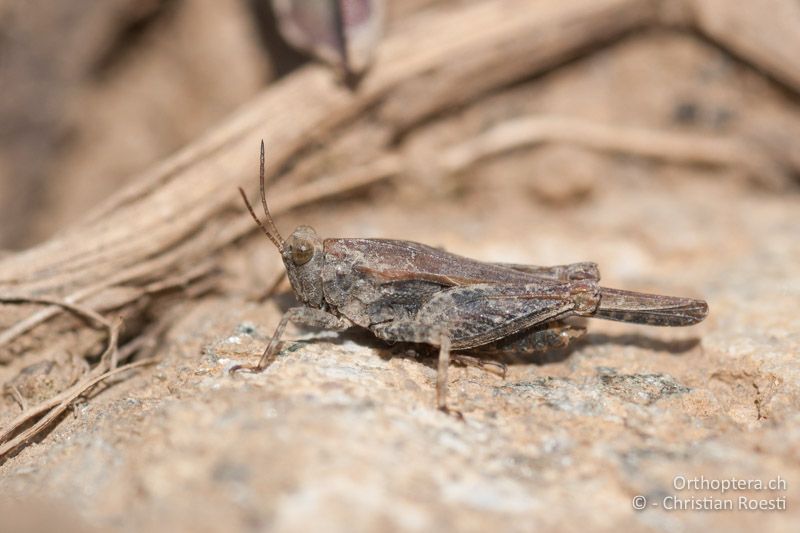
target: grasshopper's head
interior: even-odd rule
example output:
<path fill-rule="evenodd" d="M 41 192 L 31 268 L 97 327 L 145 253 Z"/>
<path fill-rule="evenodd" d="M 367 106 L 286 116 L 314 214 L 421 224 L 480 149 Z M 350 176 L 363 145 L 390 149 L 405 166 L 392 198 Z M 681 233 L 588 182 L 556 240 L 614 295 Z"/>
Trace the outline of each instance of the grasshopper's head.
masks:
<path fill-rule="evenodd" d="M 322 241 L 313 228 L 305 225 L 297 227 L 286 242 L 281 253 L 292 286 L 299 300 L 313 307 L 320 308 L 323 302 L 322 281 L 323 258 L 324 254 Z"/>
<path fill-rule="evenodd" d="M 286 242 L 278 231 L 270 214 L 265 197 L 264 174 L 264 144 L 262 140 L 261 148 L 260 191 L 262 204 L 269 228 L 256 215 L 243 190 L 239 190 L 252 217 L 274 245 L 278 248 L 286 268 L 289 279 L 298 299 L 306 305 L 321 309 L 323 302 L 322 283 L 323 249 L 322 241 L 311 226 L 298 226 Z"/>

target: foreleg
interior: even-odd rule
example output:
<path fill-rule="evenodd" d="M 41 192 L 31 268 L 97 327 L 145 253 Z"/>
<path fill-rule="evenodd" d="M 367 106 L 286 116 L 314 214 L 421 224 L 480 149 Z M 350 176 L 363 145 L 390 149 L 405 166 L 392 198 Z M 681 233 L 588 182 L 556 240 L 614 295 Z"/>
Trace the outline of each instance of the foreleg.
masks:
<path fill-rule="evenodd" d="M 235 365 L 229 372 L 244 371 L 256 373 L 262 371 L 272 363 L 277 353 L 277 349 L 286 327 L 289 322 L 302 325 L 336 331 L 342 331 L 352 326 L 350 321 L 322 310 L 308 307 L 299 306 L 290 309 L 285 312 L 278 325 L 258 364 L 254 366 Z"/>

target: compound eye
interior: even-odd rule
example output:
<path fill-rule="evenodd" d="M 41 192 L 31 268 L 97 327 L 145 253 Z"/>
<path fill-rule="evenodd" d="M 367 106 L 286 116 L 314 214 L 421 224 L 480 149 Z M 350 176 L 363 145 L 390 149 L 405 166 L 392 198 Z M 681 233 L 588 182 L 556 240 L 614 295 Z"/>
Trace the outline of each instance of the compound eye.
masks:
<path fill-rule="evenodd" d="M 292 260 L 295 265 L 300 266 L 310 261 L 314 253 L 314 248 L 312 243 L 306 240 L 298 239 L 291 243 L 291 254 Z"/>

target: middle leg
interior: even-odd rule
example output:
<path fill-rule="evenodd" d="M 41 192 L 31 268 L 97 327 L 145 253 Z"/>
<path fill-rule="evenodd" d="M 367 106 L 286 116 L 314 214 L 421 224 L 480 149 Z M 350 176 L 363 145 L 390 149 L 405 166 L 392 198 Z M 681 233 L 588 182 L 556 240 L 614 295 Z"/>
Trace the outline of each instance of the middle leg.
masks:
<path fill-rule="evenodd" d="M 398 320 L 383 324 L 378 324 L 371 327 L 372 332 L 380 339 L 392 342 L 407 342 L 427 344 L 440 347 L 437 364 L 436 391 L 436 403 L 439 410 L 463 418 L 460 412 L 449 408 L 447 404 L 448 374 L 450 361 L 451 341 L 449 333 L 442 331 L 440 327 L 422 323 L 410 320 Z"/>
<path fill-rule="evenodd" d="M 301 306 L 291 308 L 285 312 L 264 352 L 257 365 L 253 366 L 236 365 L 228 371 L 232 374 L 239 371 L 257 373 L 266 369 L 277 355 L 278 347 L 288 322 L 336 331 L 342 331 L 353 325 L 350 321 L 318 309 Z"/>

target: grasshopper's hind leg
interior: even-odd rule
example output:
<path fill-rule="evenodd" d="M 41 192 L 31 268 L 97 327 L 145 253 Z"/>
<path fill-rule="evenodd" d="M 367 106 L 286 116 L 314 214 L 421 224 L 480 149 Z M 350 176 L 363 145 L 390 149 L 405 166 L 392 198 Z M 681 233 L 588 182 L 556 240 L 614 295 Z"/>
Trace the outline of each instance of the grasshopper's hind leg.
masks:
<path fill-rule="evenodd" d="M 499 361 L 488 359 L 484 359 L 480 357 L 481 353 L 479 349 L 475 349 L 468 353 L 452 353 L 451 358 L 452 362 L 465 367 L 473 367 L 496 375 L 504 379 L 507 373 L 507 365 Z"/>
<path fill-rule="evenodd" d="M 498 358 L 506 357 L 514 361 L 514 356 L 526 355 L 545 352 L 554 349 L 564 348 L 571 342 L 585 335 L 586 331 L 585 327 L 566 323 L 562 321 L 554 321 L 542 326 L 529 329 L 491 343 L 472 348 L 460 353 L 451 354 L 451 358 L 453 362 L 461 365 L 475 367 L 499 376 L 505 380 L 507 372 L 507 364 Z"/>
<path fill-rule="evenodd" d="M 496 355 L 507 354 L 512 355 L 516 354 L 523 355 L 545 352 L 552 349 L 565 348 L 571 342 L 582 337 L 586 334 L 586 327 L 567 323 L 563 321 L 555 321 L 538 327 L 523 331 L 483 346 L 476 347 L 469 351 L 470 354 L 487 354 Z"/>

